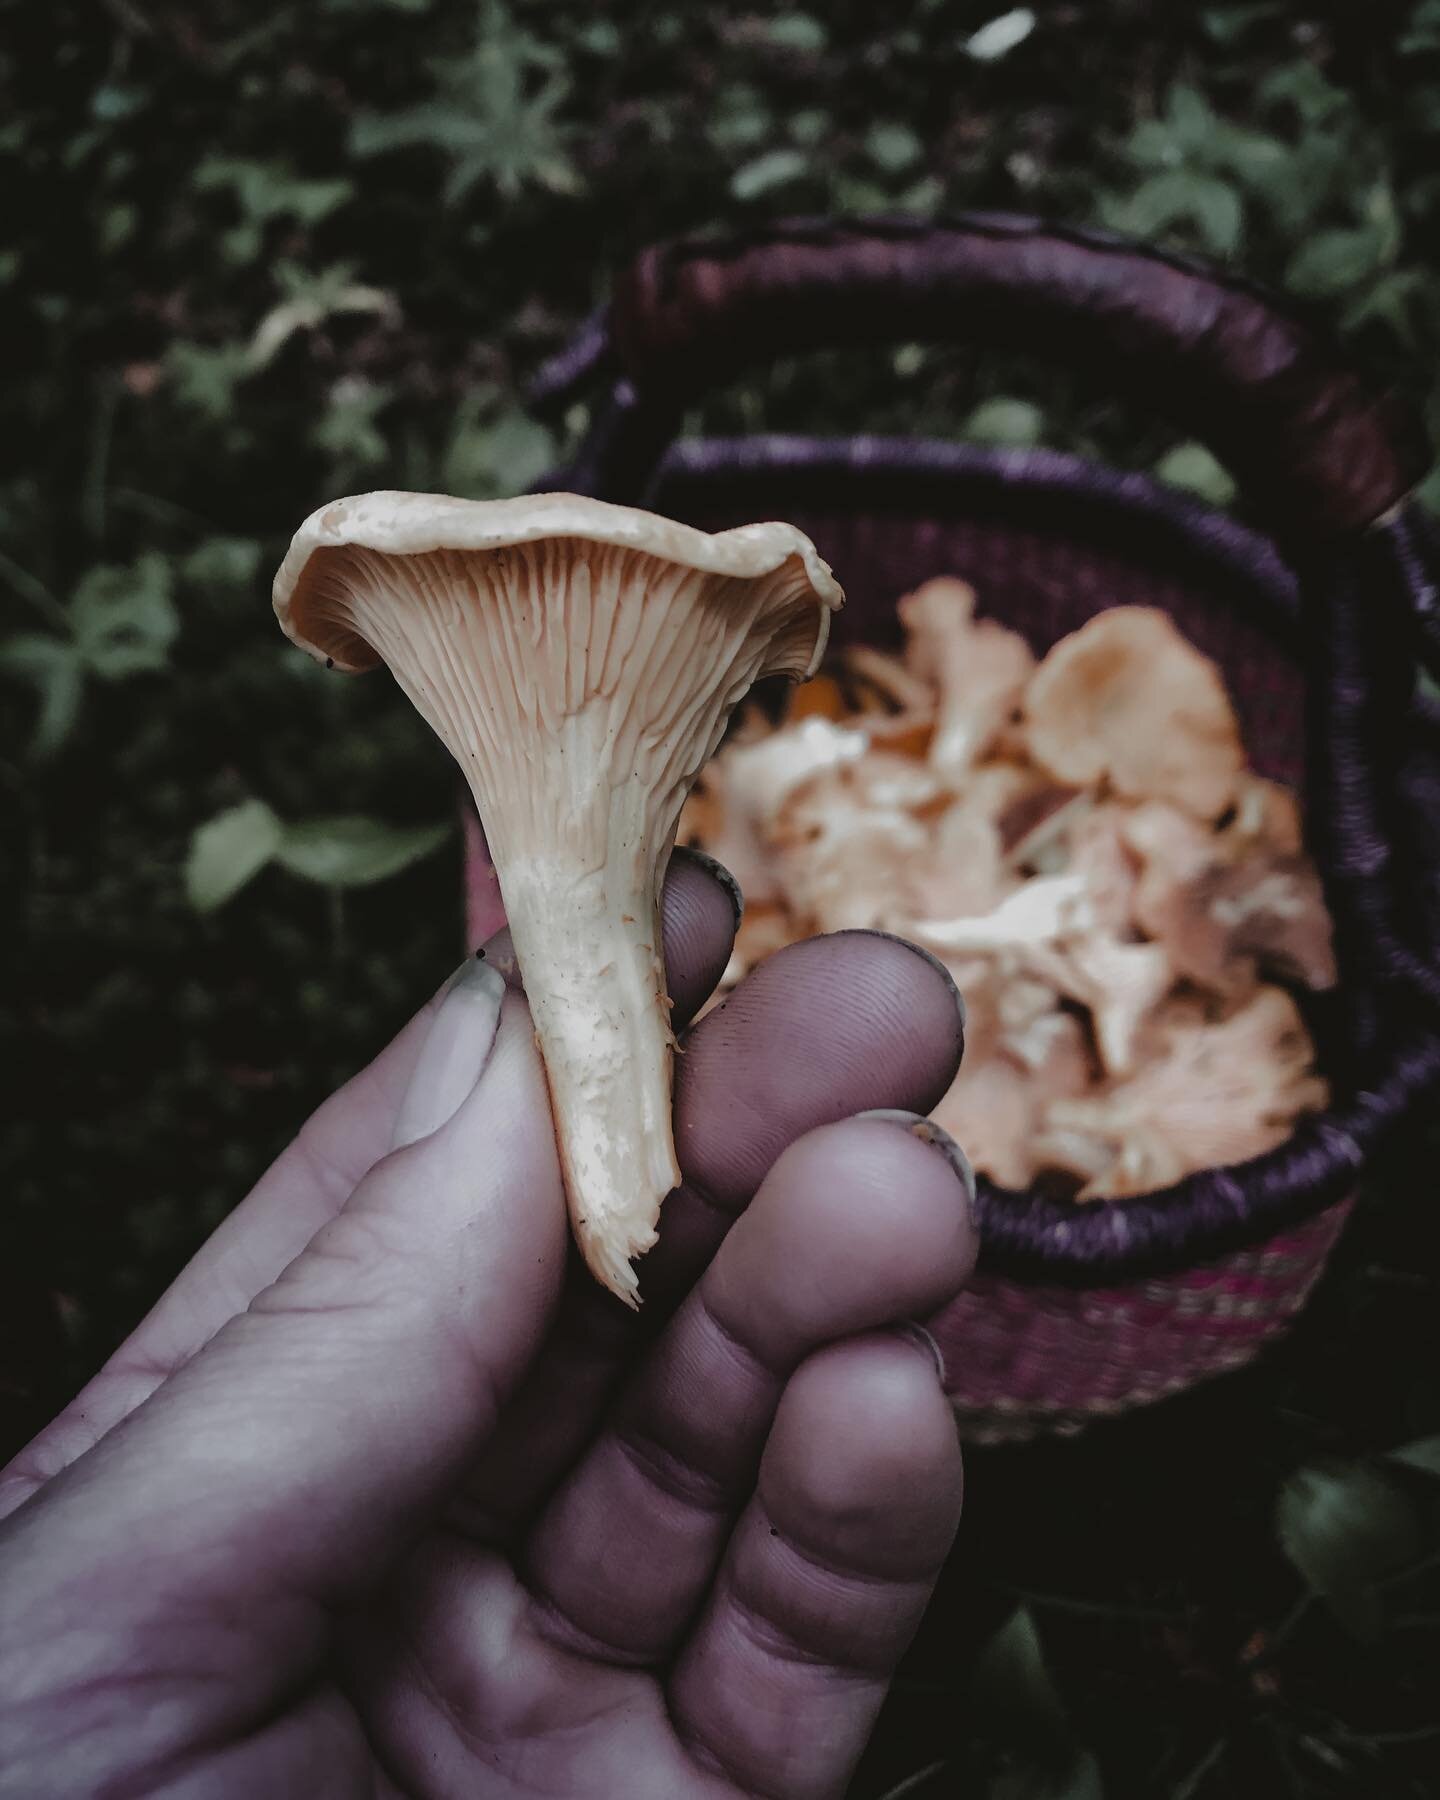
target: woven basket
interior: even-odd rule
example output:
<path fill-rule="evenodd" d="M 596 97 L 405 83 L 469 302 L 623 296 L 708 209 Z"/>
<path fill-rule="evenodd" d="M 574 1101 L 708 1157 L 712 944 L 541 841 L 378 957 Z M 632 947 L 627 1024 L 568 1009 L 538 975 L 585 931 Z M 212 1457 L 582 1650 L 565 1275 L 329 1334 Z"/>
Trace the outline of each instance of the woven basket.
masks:
<path fill-rule="evenodd" d="M 959 574 L 975 585 L 982 609 L 1023 633 L 1037 653 L 1114 603 L 1158 605 L 1224 670 L 1256 772 L 1304 791 L 1310 840 L 1335 922 L 1341 987 L 1308 1009 L 1334 1103 L 1278 1150 L 1241 1166 L 1205 1171 L 1160 1194 L 1079 1208 L 981 1183 L 982 1264 L 970 1292 L 938 1322 L 957 1409 L 972 1440 L 1069 1431 L 1244 1363 L 1300 1309 L 1339 1234 L 1360 1174 L 1379 1141 L 1440 1086 L 1440 913 L 1435 883 L 1440 731 L 1413 695 L 1415 660 L 1440 661 L 1440 608 L 1428 575 L 1432 545 L 1403 502 L 1426 460 L 1409 417 L 1365 383 L 1312 327 L 1245 283 L 1129 243 L 1010 218 L 971 216 L 939 224 L 899 221 L 798 224 L 735 240 L 680 241 L 645 252 L 621 280 L 611 305 L 540 378 L 539 403 L 564 405 L 587 383 L 610 383 L 578 457 L 542 484 L 648 506 L 711 529 L 759 518 L 790 519 L 813 538 L 848 592 L 835 641 L 898 642 L 894 600 L 931 575 Z M 780 353 L 922 339 L 1009 347 L 1060 360 L 1177 423 L 1227 463 L 1264 535 L 1152 481 L 1049 452 L 989 452 L 951 443 L 859 437 L 838 441 L 762 436 L 674 443 L 682 411 L 706 389 Z M 475 930 L 495 895 L 482 858 L 470 858 L 468 881 Z"/>

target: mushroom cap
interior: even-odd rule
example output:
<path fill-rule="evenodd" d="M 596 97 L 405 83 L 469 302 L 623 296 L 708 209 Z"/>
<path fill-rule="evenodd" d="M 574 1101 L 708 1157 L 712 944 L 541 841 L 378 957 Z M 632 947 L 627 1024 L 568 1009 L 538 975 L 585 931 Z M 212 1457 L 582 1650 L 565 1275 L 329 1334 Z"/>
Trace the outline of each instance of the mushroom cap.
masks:
<path fill-rule="evenodd" d="M 624 548 L 706 574 L 745 580 L 773 574 L 792 558 L 800 564 L 818 606 L 816 638 L 807 658 L 793 671 L 802 679 L 817 669 L 828 637 L 828 615 L 842 604 L 842 590 L 806 535 L 782 522 L 755 523 L 713 534 L 637 509 L 565 493 L 549 493 L 488 502 L 406 491 L 378 491 L 336 500 L 316 510 L 299 527 L 275 578 L 272 594 L 277 618 L 288 636 L 311 655 L 349 673 L 375 668 L 383 659 L 359 633 L 324 607 L 327 553 L 355 548 L 388 557 L 420 556 L 442 551 L 487 555 L 552 538 Z"/>
<path fill-rule="evenodd" d="M 1105 780 L 1124 797 L 1166 799 L 1200 818 L 1217 818 L 1233 800 L 1244 766 L 1244 753 L 1236 718 L 1218 669 L 1182 636 L 1167 614 L 1155 608 L 1117 607 L 1101 613 L 1053 647 L 1030 682 L 1025 703 L 1027 740 L 1034 759 L 1058 779 L 1082 787 Z"/>

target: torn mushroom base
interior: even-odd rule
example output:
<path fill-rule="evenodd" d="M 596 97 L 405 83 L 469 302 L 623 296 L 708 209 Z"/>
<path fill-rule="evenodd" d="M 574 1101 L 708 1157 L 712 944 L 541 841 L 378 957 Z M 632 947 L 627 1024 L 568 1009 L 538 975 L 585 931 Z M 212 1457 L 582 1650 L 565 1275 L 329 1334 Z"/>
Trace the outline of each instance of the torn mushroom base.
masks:
<path fill-rule="evenodd" d="M 1326 1096 L 1295 1001 L 1275 981 L 1320 990 L 1335 982 L 1330 928 L 1318 880 L 1304 853 L 1294 796 L 1245 769 L 1239 729 L 1218 671 L 1158 611 L 1117 607 L 1057 644 L 1038 666 L 1023 639 L 976 614 L 974 593 L 960 581 L 934 580 L 900 602 L 906 654 L 847 650 L 817 702 L 826 710 L 721 751 L 713 780 L 737 814 L 722 821 L 763 867 L 724 985 L 737 981 L 762 954 L 809 933 L 867 924 L 905 934 L 943 957 L 968 999 L 966 1065 L 935 1113 L 994 1181 L 1019 1190 L 1042 1176 L 1087 1200 L 1149 1192 L 1213 1161 L 1238 1161 L 1271 1147 Z M 724 857 L 697 801 L 685 827 Z"/>

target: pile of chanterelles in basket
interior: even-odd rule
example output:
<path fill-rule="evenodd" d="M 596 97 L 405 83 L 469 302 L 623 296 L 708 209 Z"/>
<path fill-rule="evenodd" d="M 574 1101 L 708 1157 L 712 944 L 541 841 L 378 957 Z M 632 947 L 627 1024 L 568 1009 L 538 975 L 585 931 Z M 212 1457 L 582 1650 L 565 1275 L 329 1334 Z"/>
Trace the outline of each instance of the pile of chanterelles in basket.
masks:
<path fill-rule="evenodd" d="M 933 1115 L 967 1150 L 978 1169 L 1009 1189 L 1043 1185 L 1085 1200 L 1152 1192 L 1200 1168 L 1239 1162 L 1283 1142 L 1299 1116 L 1326 1103 L 1309 1036 L 1290 989 L 1334 984 L 1331 932 L 1318 880 L 1303 851 L 1297 802 L 1288 791 L 1248 772 L 1235 716 L 1218 672 L 1160 611 L 1119 607 L 1099 615 L 1037 662 L 1022 637 L 976 615 L 973 590 L 957 580 L 936 579 L 901 601 L 904 659 L 856 648 L 796 694 L 778 729 L 752 709 L 709 767 L 683 815 L 680 838 L 715 854 L 740 880 L 748 905 L 724 987 L 781 945 L 818 932 L 878 926 L 930 948 L 950 967 L 969 1005 L 965 1068 Z"/>

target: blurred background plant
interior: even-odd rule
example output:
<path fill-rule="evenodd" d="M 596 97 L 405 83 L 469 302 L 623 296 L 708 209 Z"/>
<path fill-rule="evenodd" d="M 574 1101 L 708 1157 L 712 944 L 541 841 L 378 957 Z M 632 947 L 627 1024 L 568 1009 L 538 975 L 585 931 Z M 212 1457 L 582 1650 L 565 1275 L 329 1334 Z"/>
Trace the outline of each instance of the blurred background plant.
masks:
<path fill-rule="evenodd" d="M 155 0 L 0 0 L 0 322 L 8 352 L 0 458 L 0 842 L 10 955 L 0 1045 L 6 1080 L 0 1390 L 10 1448 L 90 1373 L 318 1099 L 392 1031 L 459 955 L 459 854 L 446 761 L 385 683 L 329 679 L 282 643 L 267 609 L 266 579 L 298 519 L 335 493 L 387 484 L 493 497 L 532 483 L 585 423 L 577 406 L 557 437 L 524 414 L 520 384 L 593 306 L 628 253 L 663 234 L 797 213 L 997 207 L 1101 224 L 1228 261 L 1323 308 L 1377 369 L 1409 390 L 1440 433 L 1440 3 L 1021 6 L 921 0 L 897 16 L 846 1 L 809 11 L 562 0 L 282 0 L 268 8 Z M 1439 1395 L 1433 1233 L 1410 1214 L 1414 1147 L 1371 1192 L 1300 1332 L 1257 1370 L 1070 1444 L 974 1455 L 968 1533 L 857 1789 L 866 1795 L 1434 1794 Z M 905 344 L 884 355 L 803 357 L 710 402 L 697 426 L 914 430 L 1019 446 L 1045 442 L 1143 467 L 1228 505 L 1232 484 L 1212 458 L 1051 371 Z"/>

